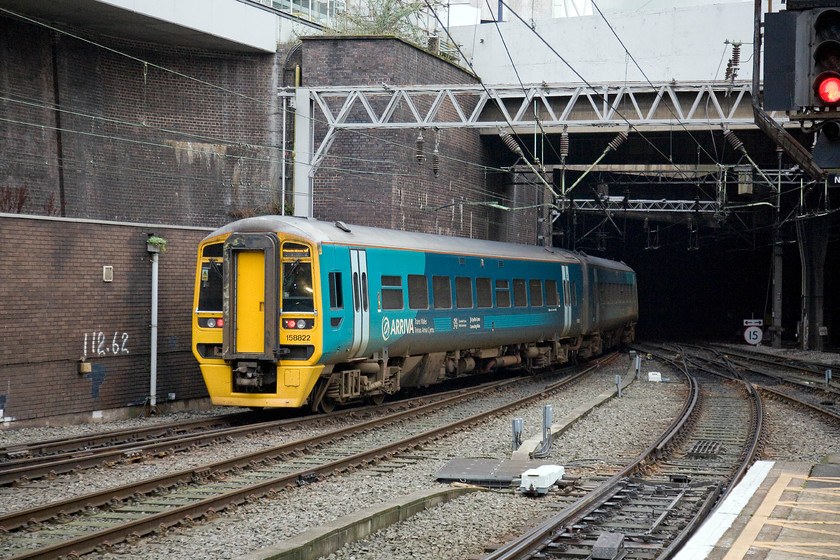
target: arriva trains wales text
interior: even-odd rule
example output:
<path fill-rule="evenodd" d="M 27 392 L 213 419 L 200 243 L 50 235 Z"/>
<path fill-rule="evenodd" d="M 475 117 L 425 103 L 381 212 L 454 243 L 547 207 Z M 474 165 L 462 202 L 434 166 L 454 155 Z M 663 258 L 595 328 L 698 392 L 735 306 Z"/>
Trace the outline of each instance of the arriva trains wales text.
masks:
<path fill-rule="evenodd" d="M 383 340 L 387 341 L 391 335 L 402 335 L 414 333 L 414 320 L 409 318 L 397 319 L 391 319 L 387 316 L 382 319 L 382 334 Z"/>

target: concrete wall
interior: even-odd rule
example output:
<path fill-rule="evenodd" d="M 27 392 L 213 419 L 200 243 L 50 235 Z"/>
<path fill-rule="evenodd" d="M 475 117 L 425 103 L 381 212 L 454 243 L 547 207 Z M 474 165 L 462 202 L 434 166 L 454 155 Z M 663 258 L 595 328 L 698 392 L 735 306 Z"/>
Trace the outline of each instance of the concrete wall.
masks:
<path fill-rule="evenodd" d="M 476 26 L 453 27 L 450 31 L 484 82 L 491 84 L 517 84 L 518 80 L 509 59 L 507 49 L 523 83 L 549 83 L 645 82 L 646 78 L 653 82 L 722 80 L 731 49 L 726 40 L 743 42 L 738 79 L 752 79 L 751 57 L 753 37 L 754 2 L 731 2 L 698 6 L 667 7 L 657 4 L 658 12 L 646 5 L 643 11 L 606 12 L 607 22 L 599 15 L 553 19 L 536 19 L 534 30 L 514 17 L 499 24 L 487 23 Z M 629 58 L 616 36 L 620 38 L 641 69 Z M 531 10 L 524 13 L 516 11 L 528 22 Z M 556 54 L 539 38 L 544 38 Z M 504 35 L 504 43 L 500 40 L 499 31 Z"/>

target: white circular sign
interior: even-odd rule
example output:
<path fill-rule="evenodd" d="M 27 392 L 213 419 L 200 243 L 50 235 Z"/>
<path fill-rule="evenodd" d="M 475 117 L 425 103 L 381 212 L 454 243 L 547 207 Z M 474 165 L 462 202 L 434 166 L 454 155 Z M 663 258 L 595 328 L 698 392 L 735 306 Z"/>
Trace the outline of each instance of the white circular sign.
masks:
<path fill-rule="evenodd" d="M 761 327 L 755 326 L 748 326 L 744 331 L 744 338 L 747 343 L 753 345 L 758 345 L 762 341 L 763 335 L 763 331 Z"/>

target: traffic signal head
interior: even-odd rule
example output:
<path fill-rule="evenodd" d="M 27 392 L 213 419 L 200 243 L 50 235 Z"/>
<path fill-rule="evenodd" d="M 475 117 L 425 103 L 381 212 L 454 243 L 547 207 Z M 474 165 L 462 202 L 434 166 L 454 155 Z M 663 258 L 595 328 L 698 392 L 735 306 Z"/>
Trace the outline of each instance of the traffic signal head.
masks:
<path fill-rule="evenodd" d="M 819 99 L 824 105 L 833 106 L 840 104 L 840 76 L 835 72 L 822 72 L 816 79 L 814 83 L 814 90 Z"/>
<path fill-rule="evenodd" d="M 811 7 L 815 2 L 798 2 L 788 0 L 788 9 L 765 15 L 764 60 L 764 108 L 768 110 L 783 110 L 795 113 L 801 118 L 822 119 L 822 113 L 840 110 L 840 9 L 829 7 Z"/>
<path fill-rule="evenodd" d="M 812 88 L 814 93 L 813 102 L 814 107 L 832 108 L 840 105 L 840 11 L 833 9 L 810 10 L 811 14 L 810 46 L 813 64 L 809 73 L 813 77 Z"/>

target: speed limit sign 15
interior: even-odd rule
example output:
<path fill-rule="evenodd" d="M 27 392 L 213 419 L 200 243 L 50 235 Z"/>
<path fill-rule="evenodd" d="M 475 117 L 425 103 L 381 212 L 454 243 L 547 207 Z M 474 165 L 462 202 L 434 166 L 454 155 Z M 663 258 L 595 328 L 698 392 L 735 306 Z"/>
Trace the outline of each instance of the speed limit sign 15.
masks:
<path fill-rule="evenodd" d="M 753 345 L 758 345 L 762 341 L 763 335 L 763 331 L 761 327 L 755 326 L 748 326 L 744 331 L 744 338 L 747 343 Z"/>

